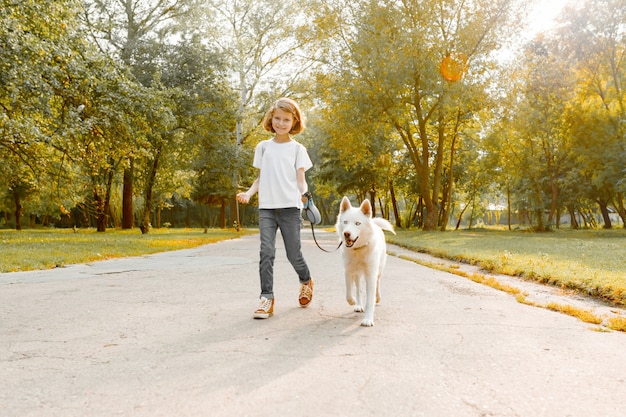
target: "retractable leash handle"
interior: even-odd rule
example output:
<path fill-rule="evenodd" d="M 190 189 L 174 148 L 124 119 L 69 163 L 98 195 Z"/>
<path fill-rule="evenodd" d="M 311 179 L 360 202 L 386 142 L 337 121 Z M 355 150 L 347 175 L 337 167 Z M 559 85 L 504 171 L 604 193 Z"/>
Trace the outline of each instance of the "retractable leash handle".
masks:
<path fill-rule="evenodd" d="M 311 224 L 312 235 L 315 242 L 319 249 L 325 252 L 330 253 L 337 251 L 341 246 L 342 242 L 333 250 L 328 250 L 321 247 L 316 238 L 314 230 L 314 225 L 321 224 L 321 216 L 319 211 L 313 202 L 312 196 L 310 192 L 308 192 L 303 195 L 307 197 L 307 201 L 304 205 L 305 214 L 307 218 Z"/>
<path fill-rule="evenodd" d="M 321 215 L 319 211 L 315 205 L 312 198 L 312 194 L 310 192 L 306 192 L 303 196 L 307 197 L 307 200 L 303 207 L 305 211 L 305 214 L 308 220 L 313 224 L 317 225 L 321 223 Z"/>

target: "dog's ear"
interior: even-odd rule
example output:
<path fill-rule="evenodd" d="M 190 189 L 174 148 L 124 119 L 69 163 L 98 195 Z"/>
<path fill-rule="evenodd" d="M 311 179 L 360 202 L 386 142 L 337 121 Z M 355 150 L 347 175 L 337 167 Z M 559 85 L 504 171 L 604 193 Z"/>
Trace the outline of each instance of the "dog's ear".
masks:
<path fill-rule="evenodd" d="M 344 196 L 341 202 L 340 207 L 340 213 L 341 213 L 347 210 L 352 207 L 350 202 L 349 199 L 345 196 Z"/>
<path fill-rule="evenodd" d="M 372 216 L 372 207 L 370 202 L 369 199 L 365 199 L 361 204 L 360 208 L 363 213 L 367 216 L 371 218 Z"/>

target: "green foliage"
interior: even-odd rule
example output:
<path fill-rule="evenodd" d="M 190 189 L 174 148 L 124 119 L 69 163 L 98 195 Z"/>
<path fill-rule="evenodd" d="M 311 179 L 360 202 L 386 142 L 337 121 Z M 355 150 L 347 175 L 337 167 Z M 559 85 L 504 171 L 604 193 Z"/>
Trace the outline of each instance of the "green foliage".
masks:
<path fill-rule="evenodd" d="M 625 65 L 624 0 L 585 0 L 581 7 L 566 8 L 556 31 L 540 35 L 522 48 L 518 61 L 498 61 L 498 48 L 514 40 L 525 18 L 520 2 L 481 0 L 470 3 L 428 0 L 354 2 L 342 0 L 300 2 L 282 1 L 116 0 L 0 0 L 0 207 L 5 219 L 22 209 L 25 217 L 35 214 L 44 222 L 70 218 L 66 214 L 78 206 L 104 228 L 119 223 L 122 187 L 132 178 L 134 199 L 144 206 L 133 212 L 145 219 L 177 197 L 226 207 L 238 188 L 248 186 L 257 174 L 250 166 L 254 145 L 268 136 L 259 126 L 265 108 L 278 96 L 288 95 L 300 101 L 312 124 L 301 137 L 314 158 L 314 169 L 307 174 L 326 219 L 332 220 L 337 199 L 344 195 L 375 200 L 385 217 L 396 216 L 396 224 L 445 229 L 450 220 L 479 218 L 488 203 L 505 204 L 519 217 L 528 217 L 536 230 L 548 230 L 567 212 L 573 220 L 584 214 L 583 225 L 596 227 L 595 210 L 602 214 L 604 227 L 610 227 L 612 209 L 625 220 L 626 160 Z M 443 58 L 456 56 L 464 72 L 457 81 L 447 81 L 440 70 Z"/>
<path fill-rule="evenodd" d="M 430 229 L 440 226 L 444 227 L 450 212 L 450 193 L 453 185 L 445 174 L 455 171 L 454 155 L 463 138 L 471 138 L 475 121 L 472 115 L 488 104 L 484 72 L 489 66 L 490 54 L 498 43 L 497 38 L 507 29 L 508 12 L 512 12 L 511 4 L 496 2 L 477 2 L 472 12 L 453 2 L 414 1 L 381 5 L 377 2 L 366 2 L 360 9 L 337 4 L 320 8 L 320 14 L 333 14 L 333 19 L 318 17 L 321 24 L 329 24 L 337 37 L 327 43 L 325 53 L 341 63 L 328 62 L 337 75 L 329 77 L 326 67 L 318 77 L 324 88 L 320 94 L 335 105 L 328 107 L 327 123 L 340 131 L 341 135 L 329 135 L 330 140 L 338 143 L 337 147 L 358 160 L 367 159 L 360 144 L 371 134 L 371 127 L 383 123 L 395 149 L 391 152 L 406 152 L 411 162 L 425 210 L 424 227 Z M 453 53 L 480 64 L 470 67 L 461 83 L 446 83 L 439 70 L 442 59 Z"/>

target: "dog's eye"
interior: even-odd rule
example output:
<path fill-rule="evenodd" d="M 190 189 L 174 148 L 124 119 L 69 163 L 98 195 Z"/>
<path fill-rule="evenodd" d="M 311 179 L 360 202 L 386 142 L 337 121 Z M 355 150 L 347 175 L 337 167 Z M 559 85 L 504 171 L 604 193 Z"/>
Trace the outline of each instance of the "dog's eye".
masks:
<path fill-rule="evenodd" d="M 356 222 L 355 224 L 358 226 L 362 225 L 361 224 L 361 222 Z"/>
<path fill-rule="evenodd" d="M 348 224 L 348 222 L 349 221 L 345 220 L 344 219 L 343 224 Z"/>

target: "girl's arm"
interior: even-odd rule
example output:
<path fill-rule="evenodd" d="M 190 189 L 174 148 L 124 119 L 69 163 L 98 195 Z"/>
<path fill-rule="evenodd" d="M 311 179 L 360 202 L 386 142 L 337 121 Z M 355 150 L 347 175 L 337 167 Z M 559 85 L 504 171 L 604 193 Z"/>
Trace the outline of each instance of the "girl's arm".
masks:
<path fill-rule="evenodd" d="M 297 170 L 297 183 L 298 189 L 300 192 L 302 196 L 302 201 L 305 204 L 308 199 L 309 198 L 303 196 L 308 190 L 308 187 L 305 176 L 305 172 L 304 168 L 301 168 Z"/>
<path fill-rule="evenodd" d="M 258 176 L 248 190 L 245 192 L 238 193 L 236 197 L 239 202 L 244 204 L 248 203 L 252 196 L 258 192 L 260 174 L 260 170 Z"/>

